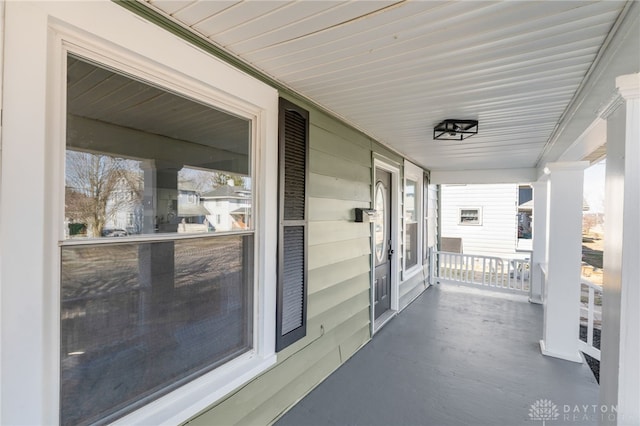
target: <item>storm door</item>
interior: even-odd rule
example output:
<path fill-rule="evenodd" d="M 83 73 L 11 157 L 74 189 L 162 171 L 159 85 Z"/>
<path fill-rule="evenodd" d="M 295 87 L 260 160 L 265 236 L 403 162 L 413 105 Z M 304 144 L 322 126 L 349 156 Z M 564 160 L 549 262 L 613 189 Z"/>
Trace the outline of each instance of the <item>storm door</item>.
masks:
<path fill-rule="evenodd" d="M 374 317 L 378 318 L 391 307 L 391 261 L 393 254 L 391 243 L 391 182 L 392 178 L 391 173 L 376 167 L 376 173 L 374 199 L 374 207 L 376 211 L 376 219 L 374 225 L 374 240 L 375 244 L 374 251 L 375 262 L 374 305 Z"/>

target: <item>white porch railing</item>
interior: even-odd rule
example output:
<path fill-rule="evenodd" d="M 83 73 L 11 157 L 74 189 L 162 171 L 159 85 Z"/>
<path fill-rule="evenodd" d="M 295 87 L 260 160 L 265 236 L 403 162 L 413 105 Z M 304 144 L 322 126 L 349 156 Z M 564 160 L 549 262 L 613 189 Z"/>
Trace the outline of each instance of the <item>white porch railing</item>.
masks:
<path fill-rule="evenodd" d="M 586 326 L 587 331 L 586 340 L 579 338 L 579 349 L 584 353 L 600 361 L 600 355 L 599 342 L 595 347 L 594 342 L 594 332 L 597 328 L 599 334 L 601 329 L 602 313 L 602 298 L 603 290 L 602 285 L 595 284 L 582 277 L 581 282 L 580 311 L 580 322 L 581 326 Z"/>
<path fill-rule="evenodd" d="M 529 294 L 530 289 L 531 263 L 529 259 L 505 259 L 497 257 L 433 251 L 432 277 L 441 282 L 452 282 L 470 285 L 478 287 L 524 294 Z"/>

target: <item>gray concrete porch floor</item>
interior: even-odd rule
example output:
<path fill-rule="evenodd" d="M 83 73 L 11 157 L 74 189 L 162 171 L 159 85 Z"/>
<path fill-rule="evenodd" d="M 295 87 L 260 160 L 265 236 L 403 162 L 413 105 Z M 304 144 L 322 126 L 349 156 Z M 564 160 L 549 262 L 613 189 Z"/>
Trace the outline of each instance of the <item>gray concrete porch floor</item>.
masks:
<path fill-rule="evenodd" d="M 542 418 L 535 419 L 529 416 L 530 408 L 539 400 L 549 400 L 557 409 L 558 417 L 545 423 L 550 426 L 596 424 L 601 414 L 581 406 L 598 404 L 598 386 L 588 366 L 541 355 L 538 343 L 542 335 L 543 306 L 528 303 L 524 298 L 445 284 L 430 288 L 376 334 L 372 340 L 334 373 L 276 422 L 276 426 L 329 425 L 430 425 L 438 426 L 475 425 L 507 426 L 518 425 L 543 425 Z"/>

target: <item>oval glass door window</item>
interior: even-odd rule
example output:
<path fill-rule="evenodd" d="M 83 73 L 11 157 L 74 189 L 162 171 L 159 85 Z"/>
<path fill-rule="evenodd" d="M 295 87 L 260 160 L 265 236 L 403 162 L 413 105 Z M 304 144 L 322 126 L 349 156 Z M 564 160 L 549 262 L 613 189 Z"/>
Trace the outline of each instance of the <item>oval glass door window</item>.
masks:
<path fill-rule="evenodd" d="M 376 186 L 375 197 L 375 208 L 376 212 L 375 227 L 375 252 L 378 263 L 382 262 L 386 249 L 386 243 L 387 239 L 386 235 L 385 220 L 386 215 L 385 208 L 385 193 L 383 184 L 379 181 Z"/>

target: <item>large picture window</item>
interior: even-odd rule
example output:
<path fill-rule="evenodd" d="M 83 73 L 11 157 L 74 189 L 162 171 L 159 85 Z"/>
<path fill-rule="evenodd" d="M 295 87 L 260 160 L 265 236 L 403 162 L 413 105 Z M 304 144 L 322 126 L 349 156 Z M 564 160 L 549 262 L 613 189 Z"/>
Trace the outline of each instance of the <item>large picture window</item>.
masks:
<path fill-rule="evenodd" d="M 61 250 L 61 381 L 60 416 L 63 426 L 113 420 L 254 348 L 254 253 L 252 137 L 252 121 L 170 91 L 77 56 L 67 56 L 67 113 L 65 171 L 65 236 Z"/>

